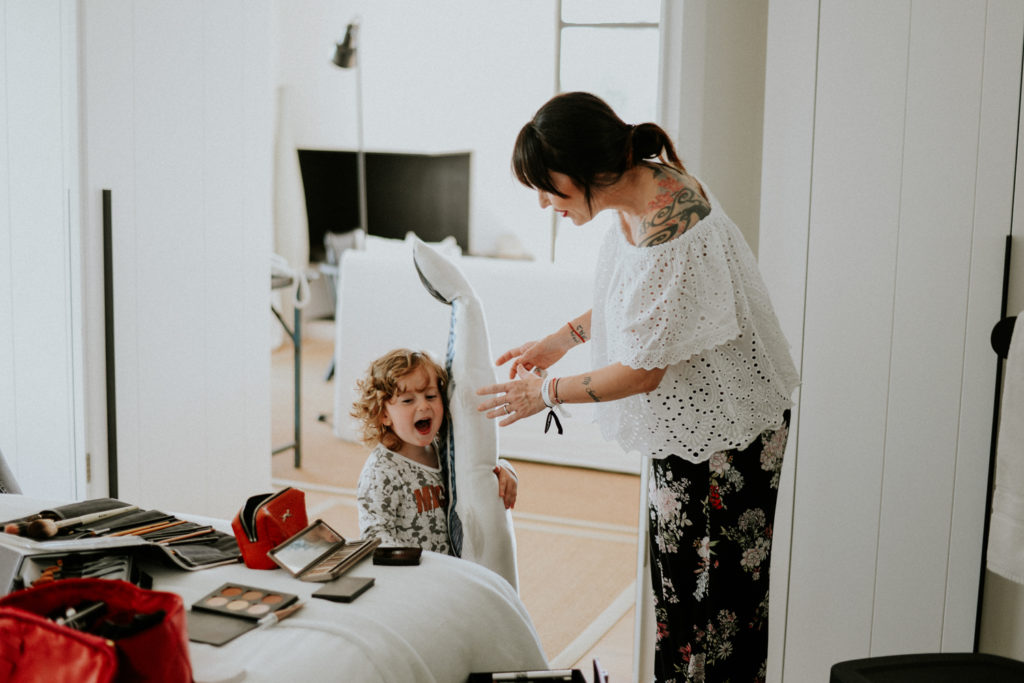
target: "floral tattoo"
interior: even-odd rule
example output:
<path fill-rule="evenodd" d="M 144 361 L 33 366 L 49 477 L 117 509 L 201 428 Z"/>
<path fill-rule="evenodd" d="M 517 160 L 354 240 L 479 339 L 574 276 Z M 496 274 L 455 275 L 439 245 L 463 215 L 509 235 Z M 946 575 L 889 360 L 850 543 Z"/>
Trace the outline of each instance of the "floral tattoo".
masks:
<path fill-rule="evenodd" d="M 662 191 L 649 203 L 648 208 L 652 213 L 641 222 L 639 246 L 654 246 L 668 241 L 692 227 L 710 213 L 710 205 L 701 193 L 663 170 L 655 168 L 653 171 Z"/>

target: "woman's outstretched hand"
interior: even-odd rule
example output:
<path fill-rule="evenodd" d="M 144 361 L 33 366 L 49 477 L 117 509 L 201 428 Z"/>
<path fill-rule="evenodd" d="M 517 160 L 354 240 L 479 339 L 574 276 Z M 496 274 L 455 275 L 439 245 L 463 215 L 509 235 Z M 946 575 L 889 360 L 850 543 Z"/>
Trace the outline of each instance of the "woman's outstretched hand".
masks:
<path fill-rule="evenodd" d="M 478 411 L 485 412 L 489 419 L 503 418 L 499 425 L 503 427 L 541 411 L 546 407 L 541 396 L 542 379 L 535 374 L 524 369 L 519 364 L 517 378 L 507 382 L 478 388 L 477 395 L 494 397 L 479 404 Z"/>
<path fill-rule="evenodd" d="M 498 367 L 510 361 L 514 361 L 509 370 L 509 379 L 515 379 L 518 375 L 518 369 L 522 368 L 527 371 L 546 370 L 563 357 L 567 350 L 559 347 L 548 338 L 538 341 L 528 342 L 518 347 L 509 350 L 500 355 L 495 363 Z"/>

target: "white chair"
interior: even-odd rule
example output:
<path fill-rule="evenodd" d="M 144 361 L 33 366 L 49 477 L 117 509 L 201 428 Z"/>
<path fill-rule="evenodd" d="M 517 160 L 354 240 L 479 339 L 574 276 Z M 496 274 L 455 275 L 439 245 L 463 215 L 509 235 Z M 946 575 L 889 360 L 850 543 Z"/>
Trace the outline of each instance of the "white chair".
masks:
<path fill-rule="evenodd" d="M 326 263 L 319 264 L 319 270 L 328 278 L 328 287 L 331 297 L 331 306 L 332 316 L 337 307 L 337 291 L 342 253 L 349 249 L 363 249 L 365 242 L 365 232 L 358 228 L 344 233 L 335 233 L 329 232 L 324 235 L 324 243 L 326 258 Z M 331 381 L 334 375 L 336 364 L 336 360 L 333 356 L 330 365 L 325 375 L 325 381 Z"/>

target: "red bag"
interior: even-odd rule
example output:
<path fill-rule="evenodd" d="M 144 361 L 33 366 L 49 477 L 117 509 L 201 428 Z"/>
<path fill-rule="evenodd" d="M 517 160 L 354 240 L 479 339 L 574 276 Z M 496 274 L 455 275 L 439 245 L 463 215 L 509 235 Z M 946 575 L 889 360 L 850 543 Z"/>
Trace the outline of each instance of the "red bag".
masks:
<path fill-rule="evenodd" d="M 41 680 L 56 683 L 105 683 L 114 682 L 117 668 L 117 656 L 113 642 L 59 625 L 52 621 L 20 609 L 0 607 L 0 680 L 10 683 L 34 683 Z"/>
<path fill-rule="evenodd" d="M 246 566 L 253 569 L 274 569 L 278 566 L 267 554 L 270 550 L 308 526 L 304 492 L 298 489 L 288 487 L 276 493 L 259 494 L 248 498 L 246 503 L 232 521 L 232 527 Z"/>
<path fill-rule="evenodd" d="M 9 677 L 3 679 L 4 670 L 0 668 L 0 679 L 16 681 L 149 681 L 155 683 L 189 683 L 193 680 L 189 654 L 185 609 L 181 597 L 174 593 L 145 590 L 122 580 L 69 578 L 54 581 L 11 593 L 0 600 L 0 667 L 8 667 Z M 116 624 L 129 624 L 137 616 L 148 615 L 155 623 L 122 637 L 102 637 L 56 624 L 44 616 L 90 601 L 102 601 L 105 605 L 104 619 Z"/>

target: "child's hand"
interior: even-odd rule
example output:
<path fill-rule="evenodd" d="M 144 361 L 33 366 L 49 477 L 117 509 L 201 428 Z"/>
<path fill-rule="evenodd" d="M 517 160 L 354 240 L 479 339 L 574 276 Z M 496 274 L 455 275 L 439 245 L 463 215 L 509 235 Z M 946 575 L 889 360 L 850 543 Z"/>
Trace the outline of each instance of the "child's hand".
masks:
<path fill-rule="evenodd" d="M 506 509 L 513 509 L 517 498 L 517 494 L 518 480 L 513 474 L 503 467 L 497 465 L 493 470 L 498 479 L 498 494 L 503 500 Z"/>

